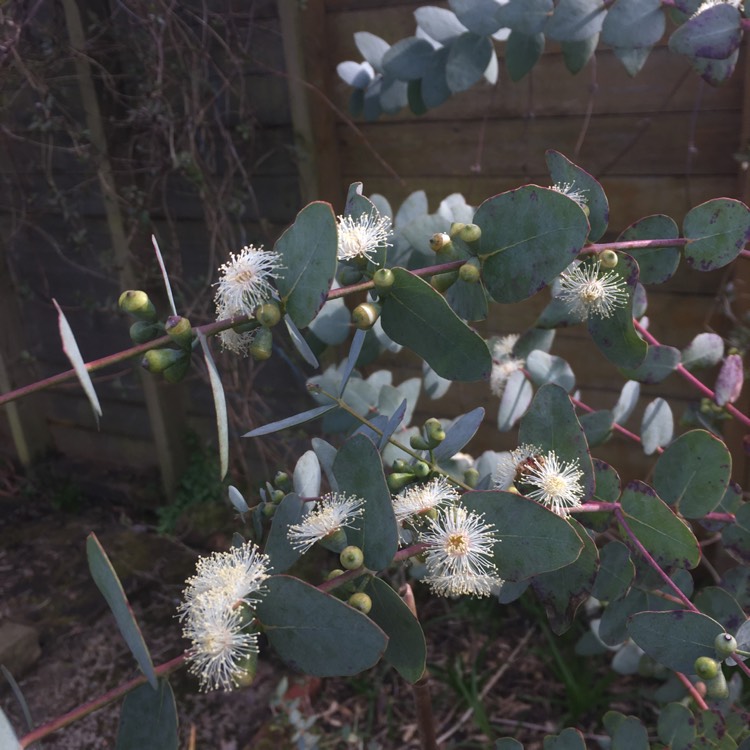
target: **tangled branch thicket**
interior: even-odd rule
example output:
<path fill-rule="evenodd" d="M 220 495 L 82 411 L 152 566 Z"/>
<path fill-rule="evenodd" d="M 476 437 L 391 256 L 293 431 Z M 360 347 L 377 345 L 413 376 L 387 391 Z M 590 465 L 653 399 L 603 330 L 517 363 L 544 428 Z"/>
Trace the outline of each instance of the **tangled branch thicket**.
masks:
<path fill-rule="evenodd" d="M 113 313 L 118 292 L 110 250 L 91 232 L 92 218 L 104 218 L 101 164 L 107 162 L 114 182 L 112 187 L 123 219 L 133 272 L 143 289 L 159 284 L 149 236 L 159 236 L 179 300 L 187 306 L 179 311 L 196 323 L 209 321 L 213 314 L 210 287 L 220 261 L 249 241 L 269 242 L 274 230 L 261 212 L 253 182 L 259 165 L 285 146 L 260 144 L 261 125 L 252 73 L 273 70 L 273 61 L 258 58 L 282 46 L 271 19 L 257 19 L 259 3 L 179 3 L 168 0 L 88 3 L 81 7 L 85 47 L 76 50 L 69 14 L 78 12 L 75 2 L 47 3 L 9 3 L 0 9 L 0 67 L 5 85 L 0 110 L 3 168 L 0 207 L 5 222 L 10 272 L 35 247 L 43 247 L 84 279 L 106 282 L 106 298 L 87 304 L 102 313 Z M 250 361 L 240 363 L 244 374 L 239 378 L 237 361 L 226 357 L 227 386 L 242 389 L 230 399 L 230 414 L 238 428 L 262 420 L 268 409 L 252 384 L 259 368 Z M 88 62 L 106 140 L 106 154 L 99 151 L 82 98 L 79 61 Z M 206 257 L 190 258 L 190 270 L 181 264 L 179 223 L 183 218 L 201 222 Z M 53 290 L 43 270 L 28 292 L 35 300 L 49 305 Z"/>

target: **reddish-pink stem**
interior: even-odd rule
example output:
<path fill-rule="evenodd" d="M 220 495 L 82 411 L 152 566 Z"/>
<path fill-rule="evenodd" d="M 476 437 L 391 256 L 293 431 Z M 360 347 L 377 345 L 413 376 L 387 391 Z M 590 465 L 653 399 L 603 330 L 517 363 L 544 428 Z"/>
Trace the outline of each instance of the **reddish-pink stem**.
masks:
<path fill-rule="evenodd" d="M 146 676 L 141 675 L 70 711 L 33 730 L 19 740 L 20 747 L 25 748 L 37 741 L 99 709 L 111 703 L 137 687 L 147 682 Z M 155 673 L 160 677 L 168 675 L 182 666 L 185 660 L 184 654 L 155 667 Z"/>
<path fill-rule="evenodd" d="M 683 378 L 689 382 L 704 395 L 715 402 L 715 392 L 699 380 L 681 364 L 678 364 L 676 370 Z M 727 404 L 723 406 L 728 412 L 746 426 L 750 428 L 750 417 L 741 412 L 731 404 Z M 656 346 L 660 345 L 660 342 L 648 331 L 634 319 L 633 323 L 639 334 L 649 343 Z"/>
<path fill-rule="evenodd" d="M 675 672 L 676 675 L 688 691 L 698 707 L 704 710 L 708 710 L 708 706 L 703 698 L 697 690 L 695 686 L 683 673 Z"/>
<path fill-rule="evenodd" d="M 640 541 L 630 528 L 622 512 L 621 508 L 615 508 L 614 514 L 623 529 L 634 545 L 647 562 L 673 591 L 680 601 L 684 603 L 687 608 L 694 612 L 698 612 L 698 610 L 679 588 L 663 570 Z"/>

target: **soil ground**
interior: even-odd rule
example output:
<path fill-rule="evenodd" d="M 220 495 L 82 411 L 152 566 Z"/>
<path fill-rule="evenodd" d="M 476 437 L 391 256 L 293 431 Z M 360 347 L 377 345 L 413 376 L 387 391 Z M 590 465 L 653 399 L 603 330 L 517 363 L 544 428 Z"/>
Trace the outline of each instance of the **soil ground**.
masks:
<path fill-rule="evenodd" d="M 184 532 L 181 539 L 157 535 L 150 512 L 140 509 L 131 485 L 142 478 L 110 476 L 79 491 L 74 511 L 55 508 L 48 493 L 30 486 L 9 467 L 0 476 L 0 619 L 33 626 L 39 633 L 42 655 L 26 672 L 15 676 L 28 703 L 35 727 L 138 675 L 138 671 L 105 603 L 88 573 L 85 550 L 86 536 L 95 532 L 116 568 L 156 665 L 179 655 L 186 646 L 174 615 L 186 577 L 192 573 L 198 555 L 229 544 L 233 521 L 228 512 L 225 526 L 210 535 Z M 627 695 L 622 702 L 603 697 L 596 683 L 608 672 L 604 662 L 578 662 L 576 680 L 597 693 L 598 705 L 571 713 L 571 696 L 555 670 L 541 621 L 517 605 L 502 607 L 494 601 L 467 602 L 424 598 L 417 583 L 418 604 L 428 643 L 429 687 L 441 748 L 491 748 L 497 736 L 514 736 L 529 750 L 541 748 L 543 735 L 572 724 L 592 738 L 605 708 L 632 709 L 633 684 L 617 682 Z M 294 705 L 305 719 L 315 718 L 308 732 L 319 736 L 318 748 L 405 750 L 420 748 L 412 688 L 384 663 L 350 680 L 329 679 L 301 681 L 266 648 L 261 653 L 257 677 L 251 687 L 229 693 L 198 693 L 196 681 L 183 669 L 170 677 L 179 710 L 181 748 L 220 750 L 254 750 L 296 748 L 288 712 L 293 695 L 301 696 Z M 114 748 L 120 704 L 114 704 L 50 736 L 37 747 L 73 750 Z M 0 679 L 0 704 L 20 736 L 26 731 L 22 713 L 8 685 Z M 79 469 L 65 466 L 58 468 L 65 476 Z M 581 665 L 591 673 L 580 674 Z"/>

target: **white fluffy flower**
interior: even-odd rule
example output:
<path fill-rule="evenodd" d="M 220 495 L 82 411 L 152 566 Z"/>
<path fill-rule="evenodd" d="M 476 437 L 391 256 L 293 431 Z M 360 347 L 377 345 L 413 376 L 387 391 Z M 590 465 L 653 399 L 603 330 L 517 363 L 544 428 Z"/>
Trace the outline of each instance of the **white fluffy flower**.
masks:
<path fill-rule="evenodd" d="M 304 517 L 300 522 L 289 527 L 287 534 L 292 546 L 304 553 L 310 549 L 315 543 L 328 537 L 344 527 L 351 527 L 352 522 L 364 512 L 362 507 L 364 500 L 355 496 L 348 496 L 343 493 L 329 493 L 320 499 L 313 510 Z"/>
<path fill-rule="evenodd" d="M 523 444 L 508 453 L 501 454 L 492 476 L 493 485 L 494 489 L 503 490 L 509 489 L 514 483 L 517 477 L 519 470 L 524 464 L 528 466 L 529 460 L 538 455 L 542 452 L 540 448 L 534 445 L 528 444 Z"/>
<path fill-rule="evenodd" d="M 524 484 L 534 489 L 525 493 L 528 497 L 541 503 L 560 516 L 565 517 L 569 515 L 568 509 L 579 506 L 584 493 L 580 480 L 583 475 L 577 459 L 571 462 L 564 462 L 559 459 L 553 450 L 529 462 L 524 478 Z"/>
<path fill-rule="evenodd" d="M 425 554 L 426 574 L 424 580 L 436 594 L 443 596 L 468 595 L 487 596 L 503 584 L 492 558 L 493 545 L 498 542 L 493 525 L 484 522 L 483 516 L 456 505 L 441 508 L 437 519 L 428 519 L 429 528 L 420 535 L 420 541 L 426 545 Z"/>
<path fill-rule="evenodd" d="M 228 350 L 241 356 L 247 356 L 256 334 L 257 329 L 244 332 L 237 332 L 232 327 L 219 333 L 218 335 L 224 350 Z M 245 310 L 229 310 L 223 307 L 217 307 L 216 316 L 218 320 L 222 320 L 246 315 Z"/>
<path fill-rule="evenodd" d="M 491 353 L 493 360 L 501 361 L 507 358 L 512 357 L 514 348 L 520 338 L 519 334 L 509 334 L 501 337 L 494 337 L 491 341 Z"/>
<path fill-rule="evenodd" d="M 224 601 L 227 607 L 234 607 L 239 601 L 253 607 L 259 600 L 263 591 L 263 583 L 269 576 L 268 568 L 270 562 L 268 556 L 261 553 L 253 543 L 248 541 L 225 552 L 215 552 L 198 560 L 195 575 L 187 579 L 187 586 L 183 593 L 184 600 L 179 609 L 184 617 L 190 615 L 194 602 L 208 595 L 219 601 Z"/>
<path fill-rule="evenodd" d="M 499 397 L 503 394 L 508 380 L 514 372 L 522 370 L 525 364 L 525 360 L 521 358 L 507 357 L 499 362 L 493 362 L 490 377 L 490 388 L 493 394 Z"/>
<path fill-rule="evenodd" d="M 376 250 L 392 245 L 389 241 L 392 235 L 390 217 L 382 216 L 374 210 L 355 219 L 350 216 L 338 216 L 338 245 L 337 256 L 338 260 L 351 260 L 357 258 L 365 258 L 371 261 Z"/>
<path fill-rule="evenodd" d="M 236 315 L 252 315 L 257 307 L 272 298 L 275 292 L 270 280 L 278 276 L 278 272 L 282 267 L 280 255 L 274 251 L 268 251 L 250 245 L 245 247 L 237 254 L 231 253 L 230 259 L 219 268 L 220 276 L 215 297 L 217 312 L 223 312 L 225 316 Z"/>
<path fill-rule="evenodd" d="M 577 189 L 574 182 L 566 182 L 562 183 L 556 183 L 549 188 L 569 198 L 578 204 L 582 209 L 587 206 L 588 200 L 586 197 L 587 190 L 583 189 Z"/>
<path fill-rule="evenodd" d="M 560 277 L 560 292 L 558 296 L 568 307 L 571 313 L 584 319 L 592 315 L 604 318 L 610 317 L 615 310 L 625 306 L 628 300 L 625 281 L 616 273 L 611 271 L 600 273 L 600 263 L 580 263 L 570 270 L 564 271 Z"/>
<path fill-rule="evenodd" d="M 395 515 L 398 522 L 402 522 L 414 516 L 420 515 L 444 505 L 456 503 L 460 496 L 457 490 L 443 476 L 433 478 L 429 483 L 412 486 L 393 497 L 393 506 Z"/>
<path fill-rule="evenodd" d="M 238 678 L 242 673 L 242 663 L 252 654 L 258 652 L 257 635 L 247 623 L 244 608 L 228 606 L 224 597 L 205 593 L 192 601 L 182 634 L 192 642 L 187 652 L 187 660 L 190 664 L 189 671 L 198 677 L 202 690 L 222 689 L 231 690 L 238 685 Z"/>

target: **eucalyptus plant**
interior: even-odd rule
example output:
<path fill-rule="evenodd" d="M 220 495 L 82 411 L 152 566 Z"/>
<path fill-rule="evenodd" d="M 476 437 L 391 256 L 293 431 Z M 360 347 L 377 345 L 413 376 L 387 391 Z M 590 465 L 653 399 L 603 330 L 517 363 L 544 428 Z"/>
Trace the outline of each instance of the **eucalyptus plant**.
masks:
<path fill-rule="evenodd" d="M 350 111 L 374 121 L 383 113 L 392 114 L 408 106 L 414 114 L 422 114 L 483 80 L 493 84 L 498 80 L 500 66 L 495 42 L 503 42 L 503 62 L 511 81 L 519 81 L 531 71 L 542 56 L 547 40 L 561 44 L 565 65 L 574 75 L 583 69 L 599 45 L 607 45 L 632 77 L 640 72 L 654 46 L 665 36 L 668 20 L 678 27 L 669 35 L 669 51 L 686 57 L 701 77 L 717 87 L 731 76 L 737 64 L 740 44 L 750 24 L 746 5 L 740 0 L 556 0 L 448 0 L 449 9 L 426 5 L 415 10 L 416 33 L 392 44 L 368 31 L 357 32 L 353 39 L 364 60 L 340 62 L 337 74 L 352 88 Z"/>
<path fill-rule="evenodd" d="M 346 360 L 308 378 L 310 408 L 248 431 L 245 437 L 257 437 L 309 423 L 329 438 L 315 437 L 292 471 L 280 466 L 251 504 L 232 486 L 228 496 L 243 521 L 230 549 L 200 559 L 176 613 L 188 647 L 172 661 L 155 667 L 110 561 L 93 534 L 86 543 L 91 572 L 144 676 L 19 738 L 0 714 L 2 747 L 25 747 L 109 701 L 125 696 L 117 748 L 177 748 L 177 717 L 168 674 L 186 664 L 203 690 L 238 690 L 254 679 L 261 635 L 291 668 L 319 677 L 356 675 L 384 660 L 407 682 L 420 686 L 426 671 L 426 644 L 418 613 L 389 583 L 403 565 L 413 583 L 440 597 L 494 597 L 504 605 L 531 591 L 542 603 L 555 634 L 569 629 L 584 603 L 599 613 L 581 647 L 591 652 L 613 648 L 618 671 L 648 670 L 663 680 L 664 709 L 651 732 L 636 718 L 611 711 L 602 718 L 612 748 L 750 748 L 742 694 L 750 647 L 750 627 L 745 611 L 750 604 L 750 505 L 731 478 L 732 459 L 720 430 L 729 418 L 750 427 L 750 419 L 734 406 L 743 383 L 742 357 L 715 334 L 700 332 L 682 352 L 648 332 L 646 287 L 666 282 L 683 263 L 696 274 L 728 266 L 744 253 L 750 234 L 750 209 L 739 201 L 721 197 L 692 208 L 679 227 L 670 216 L 648 216 L 630 226 L 614 241 L 602 242 L 609 221 L 607 196 L 597 180 L 557 151 L 547 153 L 551 187 L 527 185 L 490 197 L 475 209 L 453 194 L 430 214 L 424 193 L 415 193 L 395 212 L 383 196 L 365 197 L 361 183 L 352 184 L 341 216 L 324 201 L 308 204 L 270 250 L 247 246 L 221 266 L 214 294 L 218 322 L 196 327 L 178 313 L 164 272 L 173 315 L 160 322 L 146 293 L 123 291 L 119 306 L 132 317 L 133 348 L 92 363 L 84 363 L 61 311 L 61 334 L 75 370 L 0 397 L 0 404 L 76 375 L 100 414 L 89 372 L 137 355 L 154 375 L 176 383 L 203 354 L 216 404 L 222 474 L 228 471 L 229 442 L 223 392 L 208 336 L 239 356 L 268 359 L 284 337 L 313 369 L 325 345 L 348 345 Z M 517 429 L 517 448 L 473 457 L 465 452 L 485 417 L 485 409 L 413 424 L 415 405 L 422 388 L 436 403 L 454 381 L 470 381 L 498 397 L 498 429 Z M 612 409 L 593 411 L 576 389 L 573 366 L 551 353 L 556 327 L 583 326 L 602 355 L 619 369 L 625 385 Z M 692 413 L 693 428 L 676 435 L 671 405 L 662 397 L 649 403 L 639 427 L 627 427 L 643 383 L 659 382 L 673 372 L 691 382 L 705 402 Z M 541 293 L 551 297 L 532 329 L 486 342 L 471 325 L 495 311 Z M 622 484 L 616 468 L 596 457 L 596 446 L 612 438 L 638 441 L 653 458 L 649 480 Z M 388 370 L 360 371 L 382 351 L 407 348 L 424 360 L 422 376 L 395 385 Z M 707 587 L 693 576 L 707 543 L 719 542 L 736 563 Z M 315 546 L 328 550 L 330 565 L 304 581 L 293 566 Z M 582 734 L 573 727 L 545 740 L 545 748 L 585 748 Z M 435 747 L 428 712 L 419 712 L 423 747 Z M 694 371 L 720 365 L 714 388 L 699 380 Z M 343 300 L 352 295 L 366 298 L 350 313 Z M 522 746 L 510 737 L 495 744 L 503 750 Z"/>

